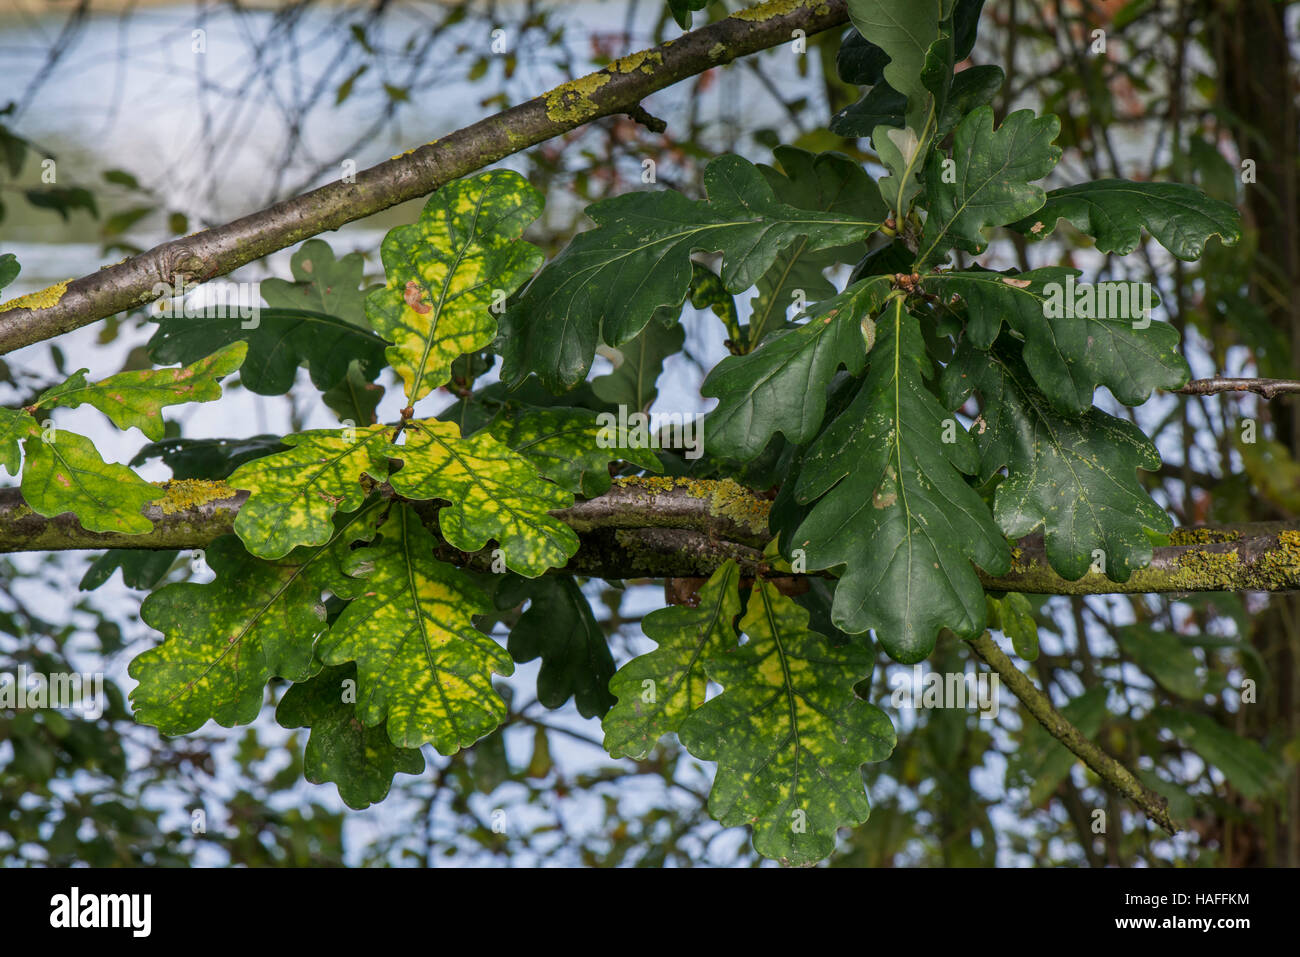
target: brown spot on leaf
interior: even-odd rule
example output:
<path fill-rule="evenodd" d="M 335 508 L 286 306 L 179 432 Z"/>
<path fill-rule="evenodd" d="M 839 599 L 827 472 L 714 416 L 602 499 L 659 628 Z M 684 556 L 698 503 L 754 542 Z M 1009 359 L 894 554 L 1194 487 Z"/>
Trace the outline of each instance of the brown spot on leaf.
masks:
<path fill-rule="evenodd" d="M 406 285 L 404 292 L 404 300 L 411 309 L 422 315 L 426 315 L 432 311 L 432 306 L 423 302 L 424 290 L 416 280 L 412 279 Z"/>

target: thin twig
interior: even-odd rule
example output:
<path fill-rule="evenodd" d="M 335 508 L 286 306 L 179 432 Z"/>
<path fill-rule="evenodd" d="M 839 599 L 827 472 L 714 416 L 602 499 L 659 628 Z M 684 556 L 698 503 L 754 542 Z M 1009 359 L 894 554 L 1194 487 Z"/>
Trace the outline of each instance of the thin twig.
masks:
<path fill-rule="evenodd" d="M 1217 376 L 1208 378 L 1193 380 L 1183 387 L 1171 391 L 1181 394 L 1204 396 L 1228 392 L 1248 392 L 1257 394 L 1267 399 L 1271 399 L 1283 394 L 1300 394 L 1300 381 L 1262 378 L 1237 378 Z"/>
<path fill-rule="evenodd" d="M 1138 806 L 1148 818 L 1170 834 L 1176 834 L 1180 829 L 1170 817 L 1166 799 L 1144 786 L 1129 769 L 1088 740 L 1072 723 L 1057 711 L 1048 698 L 1026 675 L 1017 668 L 993 640 L 986 630 L 981 636 L 968 642 L 974 651 L 1000 678 L 1044 728 L 1105 781 Z"/>

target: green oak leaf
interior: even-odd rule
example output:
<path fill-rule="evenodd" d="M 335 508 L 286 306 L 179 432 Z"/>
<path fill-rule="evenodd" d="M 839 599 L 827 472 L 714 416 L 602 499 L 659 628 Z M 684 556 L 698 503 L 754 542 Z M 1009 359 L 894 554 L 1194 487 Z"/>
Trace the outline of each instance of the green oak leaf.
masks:
<path fill-rule="evenodd" d="M 313 384 L 323 392 L 342 382 L 353 359 L 360 362 L 368 382 L 384 368 L 384 341 L 371 331 L 337 316 L 297 309 L 263 307 L 255 317 L 164 315 L 147 346 L 156 364 L 193 363 L 236 341 L 247 341 L 249 350 L 240 371 L 240 384 L 259 395 L 284 395 L 293 385 L 299 366 L 307 364 Z"/>
<path fill-rule="evenodd" d="M 612 481 L 608 468 L 610 461 L 625 460 L 640 468 L 658 472 L 663 468 L 653 450 L 618 445 L 616 435 L 603 436 L 596 411 L 578 408 L 555 407 L 551 408 L 515 408 L 498 417 L 488 429 L 489 433 L 531 463 L 541 475 L 573 493 L 593 497 L 608 491 Z"/>
<path fill-rule="evenodd" d="M 454 359 L 490 344 L 498 331 L 493 309 L 540 267 L 545 257 L 537 247 L 521 240 L 524 229 L 540 215 L 544 199 L 518 172 L 495 170 L 445 185 L 432 194 L 416 223 L 391 229 L 382 242 L 381 255 L 387 279 L 384 287 L 371 293 L 366 302 L 367 314 L 378 333 L 393 343 L 385 352 L 389 362 L 404 381 L 409 405 L 447 383 Z"/>
<path fill-rule="evenodd" d="M 174 478 L 225 479 L 238 467 L 248 461 L 286 449 L 279 436 L 264 434 L 241 439 L 195 439 L 180 437 L 147 444 L 130 460 L 130 465 L 139 466 L 158 457 L 172 472 Z"/>
<path fill-rule="evenodd" d="M 352 551 L 344 568 L 354 577 L 337 591 L 351 601 L 318 643 L 317 654 L 328 665 L 356 661 L 358 682 L 355 712 L 363 725 L 374 726 L 386 720 L 388 737 L 397 747 L 414 748 L 430 742 L 441 754 L 452 754 L 495 729 L 506 713 L 506 705 L 492 685 L 492 674 L 510 675 L 514 670 L 510 657 L 495 640 L 472 627 L 472 617 L 491 611 L 488 597 L 462 570 L 433 558 L 436 541 L 410 506 L 395 504 L 373 545 Z"/>
<path fill-rule="evenodd" d="M 1049 174 L 1061 156 L 1061 148 L 1051 145 L 1061 126 L 1055 115 L 1036 117 L 1030 109 L 1011 113 L 994 131 L 992 109 L 988 105 L 977 107 L 956 126 L 953 141 L 951 175 L 945 177 L 945 157 L 937 151 L 931 154 L 926 171 L 928 214 L 920 241 L 918 262 L 931 263 L 952 245 L 976 254 L 988 245 L 982 231 L 986 227 L 1008 224 L 1042 207 L 1046 193 L 1032 182 Z"/>
<path fill-rule="evenodd" d="M 1175 389 L 1186 383 L 1191 372 L 1177 348 L 1178 332 L 1171 324 L 1152 320 L 1145 328 L 1136 327 L 1132 318 L 1088 318 L 1055 313 L 1050 300 L 1064 301 L 1079 271 L 1060 267 L 1046 267 L 1009 276 L 994 272 L 952 272 L 928 276 L 924 281 L 925 289 L 942 297 L 960 296 L 969 308 L 965 334 L 975 348 L 988 349 L 997 337 L 1003 320 L 1025 341 L 1024 359 L 1038 386 L 1059 409 L 1079 413 L 1091 407 L 1096 386 L 1104 384 L 1121 403 L 1140 406 L 1156 388 Z M 1099 299 L 1107 284 L 1097 284 Z"/>
<path fill-rule="evenodd" d="M 871 137 L 879 126 L 904 127 L 908 99 L 886 83 L 880 83 L 871 87 L 861 99 L 841 110 L 832 117 L 829 128 L 837 135 L 848 137 Z"/>
<path fill-rule="evenodd" d="M 962 114 L 980 101 L 981 91 L 988 86 L 988 73 L 954 78 L 954 65 L 968 56 L 974 44 L 976 26 L 983 0 L 855 0 L 849 3 L 849 16 L 862 35 L 869 38 L 866 49 L 849 53 L 844 60 L 866 67 L 861 78 L 874 86 L 860 102 L 839 113 L 831 122 L 832 131 L 848 136 L 870 135 L 878 157 L 889 173 L 878 182 L 881 196 L 902 223 L 921 187 L 921 173 L 933 143 L 945 136 Z M 882 64 L 872 50 L 888 58 Z"/>
<path fill-rule="evenodd" d="M 948 95 L 940 113 L 935 136 L 935 140 L 941 140 L 954 129 L 963 117 L 979 107 L 989 104 L 1005 82 L 1005 72 L 996 65 L 971 66 L 953 76 Z"/>
<path fill-rule="evenodd" d="M 884 51 L 861 35 L 856 29 L 851 29 L 843 38 L 836 55 L 836 69 L 841 80 L 850 85 L 857 86 L 875 86 L 882 82 L 884 65 L 889 62 L 889 57 Z"/>
<path fill-rule="evenodd" d="M 258 288 L 267 305 L 254 316 L 186 316 L 180 313 L 159 318 L 159 327 L 147 345 L 155 362 L 189 364 L 235 341 L 247 341 L 249 350 L 241 370 L 240 383 L 259 395 L 280 395 L 292 388 L 299 366 L 307 365 L 314 385 L 323 392 L 339 386 L 354 363 L 367 383 L 385 367 L 384 341 L 370 330 L 364 315 L 363 259 L 359 253 L 350 253 L 336 260 L 330 247 L 321 239 L 306 242 L 291 258 L 292 282 L 275 278 L 262 281 Z"/>
<path fill-rule="evenodd" d="M 884 77 L 883 68 L 891 59 L 882 49 L 855 29 L 848 34 L 840 45 L 836 60 L 837 71 L 841 79 L 850 85 L 873 86 L 882 84 Z M 940 10 L 940 19 L 948 14 L 955 43 L 954 60 L 958 62 L 968 58 L 974 46 L 980 13 L 985 0 L 958 0 L 953 4 L 945 1 Z M 895 9 L 894 5 L 866 0 L 856 0 L 859 16 L 876 17 Z M 897 38 L 896 43 L 911 42 L 906 38 Z"/>
<path fill-rule="evenodd" d="M 259 290 L 268 307 L 276 309 L 299 310 L 336 317 L 363 328 L 368 328 L 365 316 L 365 297 L 370 290 L 364 286 L 364 260 L 360 252 L 353 252 L 336 259 L 333 251 L 325 241 L 318 239 L 307 240 L 293 255 L 290 264 L 293 281 L 275 278 L 260 281 Z"/>
<path fill-rule="evenodd" d="M 403 466 L 388 477 L 393 490 L 412 500 L 443 499 L 449 503 L 437 513 L 442 536 L 455 548 L 468 552 L 480 550 L 491 538 L 501 545 L 506 567 L 527 577 L 536 577 L 552 567 L 564 566 L 580 545 L 572 528 L 550 515 L 549 510 L 569 507 L 574 502 L 572 493 L 542 478 L 535 466 L 486 431 L 462 439 L 455 423 L 429 419 L 412 421 L 405 434 L 405 445 L 390 447 L 390 454 L 402 460 Z"/>
<path fill-rule="evenodd" d="M 1038 629 L 1031 604 L 1024 594 L 1013 592 L 1004 594 L 1001 598 L 988 597 L 990 626 L 1002 631 L 1012 642 L 1015 653 L 1025 661 L 1032 662 L 1037 659 L 1039 652 Z"/>
<path fill-rule="evenodd" d="M 895 211 L 898 223 L 905 220 L 915 198 L 921 189 L 921 173 L 935 141 L 939 122 L 945 109 L 953 77 L 953 43 L 946 27 L 931 43 L 925 55 L 917 93 L 909 94 L 901 128 L 895 127 L 888 121 L 872 130 L 872 141 L 881 162 L 889 173 L 878 182 L 879 191 L 885 204 Z"/>
<path fill-rule="evenodd" d="M 870 178 L 860 164 L 839 153 L 816 154 L 790 146 L 778 146 L 773 151 L 781 171 L 762 164 L 759 168 L 780 202 L 797 208 L 843 214 L 870 221 L 883 221 L 888 215 Z M 752 301 L 748 329 L 748 345 L 752 350 L 769 330 L 781 329 L 787 309 L 801 298 L 805 302 L 816 302 L 835 294 L 835 287 L 823 274 L 828 267 L 856 258 L 861 249 L 845 245 L 811 252 L 806 237 L 799 237 L 779 253 L 774 264 L 757 284 L 757 293 Z"/>
<path fill-rule="evenodd" d="M 909 100 L 924 98 L 928 92 L 922 82 L 922 74 L 928 50 L 939 34 L 939 27 L 944 15 L 942 0 L 848 0 L 849 18 L 859 33 L 890 58 L 881 71 L 884 81 Z"/>
<path fill-rule="evenodd" d="M 439 420 L 457 422 L 463 435 L 469 435 L 491 425 L 500 416 L 513 409 L 533 407 L 538 408 L 563 407 L 587 408 L 597 412 L 609 410 L 607 404 L 595 396 L 591 388 L 591 382 L 585 382 L 569 392 L 557 396 L 545 388 L 534 375 L 517 388 L 511 389 L 498 380 L 459 398 L 436 415 Z"/>
<path fill-rule="evenodd" d="M 692 261 L 692 279 L 689 294 L 690 305 L 697 310 L 708 309 L 721 320 L 728 331 L 739 329 L 739 320 L 734 296 L 727 290 L 718 274 L 698 261 Z M 671 325 L 680 319 L 681 309 L 674 307 L 662 307 L 655 315 L 664 325 Z"/>
<path fill-rule="evenodd" d="M 657 643 L 658 649 L 633 659 L 617 671 L 608 686 L 617 701 L 602 721 L 605 748 L 612 757 L 644 758 L 664 734 L 677 732 L 684 721 L 705 702 L 708 680 L 705 668 L 706 657 L 733 649 L 739 643 L 735 624 L 741 612 L 738 565 L 730 559 L 717 569 L 698 593 L 698 606 L 670 606 L 648 613 L 641 622 L 642 632 Z"/>
<path fill-rule="evenodd" d="M 0 290 L 9 285 L 16 279 L 20 272 L 21 268 L 14 254 L 10 253 L 0 254 Z"/>
<path fill-rule="evenodd" d="M 778 431 L 794 443 L 804 443 L 813 437 L 823 421 L 829 380 L 842 365 L 854 376 L 861 373 L 874 337 L 874 324 L 870 317 L 881 305 L 890 288 L 890 278 L 879 276 L 866 279 L 812 308 L 805 324 L 790 327 L 770 337 L 751 354 L 724 357 L 701 384 L 701 394 L 721 399 L 718 406 L 705 420 L 706 443 L 711 454 L 728 459 L 747 461 L 756 457 Z"/>
<path fill-rule="evenodd" d="M 371 330 L 365 312 L 366 295 L 381 286 L 366 286 L 363 276 L 364 260 L 359 252 L 349 253 L 337 259 L 328 244 L 317 238 L 303 244 L 290 260 L 294 282 L 274 278 L 262 281 L 259 289 L 268 306 L 274 309 L 293 310 L 336 317 L 364 330 Z M 333 358 L 316 378 L 323 393 L 322 401 L 348 425 L 367 425 L 375 422 L 375 410 L 385 390 L 372 381 L 385 364 L 376 360 L 373 347 L 383 345 L 376 341 L 367 348 L 363 358 L 353 358 L 345 352 Z M 348 357 L 345 373 L 339 378 L 340 358 Z M 336 378 L 337 384 L 328 387 L 320 383 Z"/>
<path fill-rule="evenodd" d="M 791 538 L 792 547 L 804 549 L 808 570 L 846 566 L 837 586 L 832 615 L 835 625 L 851 635 L 874 629 L 887 652 L 898 661 L 911 664 L 929 655 L 941 627 L 970 638 L 984 630 L 986 615 L 985 594 L 971 562 L 994 574 L 1004 574 L 1010 567 L 1010 551 L 982 499 L 963 477 L 977 473 L 980 461 L 970 437 L 924 384 L 932 371 L 919 325 L 896 298 L 877 322 L 877 341 L 868 359 L 868 373 L 852 402 L 814 441 L 802 460 L 794 498 L 812 505 Z"/>
<path fill-rule="evenodd" d="M 358 429 L 314 430 L 288 435 L 279 440 L 289 449 L 248 461 L 232 473 L 227 480 L 231 486 L 251 493 L 237 515 L 233 528 L 251 554 L 273 560 L 289 553 L 295 546 L 323 544 L 333 533 L 332 518 L 337 511 L 349 512 L 358 508 L 368 493 L 360 481 L 363 473 L 378 482 L 387 476 L 388 427 L 377 425 Z"/>
<path fill-rule="evenodd" d="M 384 394 L 384 387 L 367 379 L 362 363 L 352 360 L 345 378 L 322 395 L 322 401 L 339 416 L 340 421 L 352 425 L 369 425 L 376 422 L 376 410 Z"/>
<path fill-rule="evenodd" d="M 980 456 L 979 478 L 986 481 L 1005 467 L 1009 473 L 994 492 L 994 518 L 1006 536 L 1020 539 L 1042 527 L 1048 562 L 1065 579 L 1076 580 L 1088 572 L 1100 549 L 1104 573 L 1114 581 L 1126 581 L 1134 569 L 1149 565 L 1153 545 L 1145 529 L 1167 534 L 1173 523 L 1138 482 L 1136 469 L 1157 470 L 1161 460 L 1153 443 L 1133 424 L 1093 408 L 1081 414 L 1061 413 L 1034 384 L 1013 340 L 1004 336 L 990 353 L 962 344 L 941 377 L 948 407 L 958 408 L 975 389 L 982 395 L 983 421 L 973 434 Z"/>
<path fill-rule="evenodd" d="M 838 135 L 849 137 L 873 136 L 878 126 L 901 127 L 906 126 L 907 99 L 885 82 L 871 88 L 860 100 L 838 112 L 831 120 L 830 129 Z M 989 104 L 1006 79 L 1001 67 L 991 65 L 971 67 L 953 76 L 946 98 L 939 113 L 934 133 L 935 141 L 943 139 L 965 115 L 982 105 Z"/>
<path fill-rule="evenodd" d="M 708 200 L 694 201 L 671 189 L 635 192 L 599 201 L 586 208 L 597 227 L 579 234 L 524 290 L 502 319 L 503 380 L 514 385 L 534 370 L 552 392 L 570 388 L 586 376 L 599 341 L 616 348 L 636 336 L 660 308 L 681 306 L 693 279 L 691 252 L 722 252 L 722 283 L 733 295 L 751 287 L 769 271 L 780 252 L 799 237 L 807 237 L 809 252 L 859 241 L 878 228 L 880 222 L 843 214 L 796 209 L 779 201 L 757 167 L 737 155 L 725 155 L 710 162 L 703 175 Z"/>
<path fill-rule="evenodd" d="M 348 694 L 349 682 L 356 683 L 355 665 L 347 664 L 325 669 L 307 681 L 296 683 L 285 692 L 276 709 L 276 720 L 284 729 L 311 728 L 304 755 L 304 777 L 313 784 L 335 782 L 344 804 L 358 811 L 385 799 L 396 773 L 419 774 L 425 769 L 424 757 L 418 749 L 394 747 L 383 727 L 366 728 L 355 716 L 355 709 Z"/>
<path fill-rule="evenodd" d="M 110 549 L 90 564 L 79 583 L 79 590 L 85 591 L 97 589 L 111 578 L 114 571 L 121 567 L 123 582 L 127 587 L 140 590 L 151 590 L 170 569 L 178 556 L 178 552 L 174 550 L 124 549 Z"/>
<path fill-rule="evenodd" d="M 1094 237 L 1098 251 L 1126 255 L 1139 245 L 1143 227 L 1173 255 L 1188 262 L 1200 258 L 1209 237 L 1218 236 L 1226 246 L 1234 245 L 1240 238 L 1240 212 L 1229 203 L 1209 198 L 1196 186 L 1176 183 L 1133 182 L 1119 179 L 1104 179 L 1047 192 L 1043 208 L 1009 226 L 1036 241 L 1051 235 L 1061 218 L 1082 232 Z"/>
<path fill-rule="evenodd" d="M 693 12 L 702 10 L 708 5 L 708 0 L 668 0 L 669 9 L 674 19 L 683 31 L 691 28 Z"/>
<path fill-rule="evenodd" d="M 590 385 L 593 393 L 602 401 L 615 406 L 622 405 L 635 412 L 647 410 L 657 397 L 657 381 L 663 370 L 664 360 L 681 351 L 685 336 L 685 329 L 678 321 L 667 327 L 657 322 L 650 322 L 639 334 L 616 350 L 617 355 L 612 372 L 592 379 Z"/>
<path fill-rule="evenodd" d="M 130 695 L 138 722 L 155 726 L 168 735 L 190 733 L 210 719 L 225 727 L 252 722 L 261 710 L 266 682 L 274 675 L 301 682 L 314 672 L 313 644 L 326 628 L 326 609 L 321 597 L 324 590 L 334 590 L 348 580 L 342 564 L 348 557 L 350 543 L 373 535 L 380 504 L 375 502 L 339 520 L 330 539 L 320 546 L 299 548 L 280 561 L 270 562 L 249 555 L 234 535 L 218 537 L 205 551 L 205 560 L 217 575 L 210 584 L 183 582 L 167 585 L 148 596 L 141 607 L 141 620 L 167 637 L 163 643 L 133 659 L 128 673 L 140 683 Z"/>
<path fill-rule="evenodd" d="M 124 465 L 104 462 L 89 438 L 59 429 L 49 441 L 33 436 L 25 441 L 26 461 L 23 470 L 21 490 L 24 501 L 37 513 L 49 518 L 72 511 L 86 531 L 143 534 L 153 529 L 153 523 L 140 512 L 148 503 L 166 495 L 162 488 L 146 482 Z"/>
<path fill-rule="evenodd" d="M 537 579 L 511 578 L 499 587 L 495 599 L 498 610 L 512 608 L 528 599 L 530 603 L 510 632 L 506 647 L 514 661 L 521 664 L 542 658 L 537 680 L 537 697 L 543 707 L 560 709 L 571 696 L 583 718 L 603 717 L 615 701 L 608 687 L 616 668 L 604 632 L 592 613 L 590 604 L 573 578 L 566 576 L 545 576 Z"/>
<path fill-rule="evenodd" d="M 365 320 L 363 260 L 357 251 L 337 259 L 325 239 L 310 239 L 289 259 L 294 281 L 271 279 L 259 283 L 259 290 L 267 305 L 254 316 L 164 316 L 147 346 L 156 363 L 191 363 L 233 342 L 247 341 L 248 355 L 239 374 L 239 382 L 258 395 L 280 395 L 290 390 L 300 365 L 306 365 L 316 388 L 326 392 L 340 385 L 352 367 L 368 383 L 385 367 L 383 339 L 374 334 Z"/>
<path fill-rule="evenodd" d="M 21 468 L 22 456 L 22 440 L 40 436 L 41 426 L 37 419 L 24 410 L 0 408 L 0 464 L 10 475 L 17 476 Z"/>
<path fill-rule="evenodd" d="M 220 379 L 234 372 L 244 361 L 248 345 L 237 341 L 210 355 L 180 369 L 156 369 L 122 372 L 95 383 L 86 383 L 85 376 L 87 369 L 80 370 L 63 383 L 47 390 L 34 403 L 33 408 L 56 406 L 75 408 L 88 403 L 100 410 L 119 428 L 124 430 L 134 426 L 155 442 L 164 438 L 163 407 L 193 402 L 207 402 L 221 398 Z"/>
<path fill-rule="evenodd" d="M 724 691 L 690 713 L 681 724 L 678 734 L 691 755 L 719 763 L 709 802 L 711 814 L 725 826 L 752 825 L 754 848 L 762 855 L 796 865 L 814 863 L 833 852 L 837 828 L 861 824 L 871 812 L 860 770 L 861 764 L 886 760 L 896 744 L 896 733 L 886 713 L 856 696 L 854 686 L 872 672 L 874 654 L 865 642 L 834 646 L 824 636 L 808 630 L 809 613 L 761 579 L 754 585 L 740 628 L 749 639 L 744 645 L 710 649 L 705 664 L 709 678 L 721 685 Z"/>

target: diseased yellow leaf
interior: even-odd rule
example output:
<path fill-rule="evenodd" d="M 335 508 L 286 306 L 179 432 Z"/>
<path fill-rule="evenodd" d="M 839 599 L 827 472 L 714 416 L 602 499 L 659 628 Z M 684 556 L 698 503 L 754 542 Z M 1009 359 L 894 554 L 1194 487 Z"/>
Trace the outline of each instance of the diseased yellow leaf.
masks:
<path fill-rule="evenodd" d="M 416 223 L 390 230 L 380 246 L 387 279 L 385 286 L 371 293 L 366 302 L 367 316 L 377 332 L 392 343 L 385 355 L 405 383 L 410 405 L 449 381 L 451 363 L 461 355 L 483 348 L 493 340 L 506 297 L 543 264 L 543 252 L 520 238 L 525 228 L 542 212 L 542 195 L 516 172 L 497 169 L 448 184 L 433 193 Z"/>
<path fill-rule="evenodd" d="M 475 552 L 494 539 L 501 545 L 505 566 L 527 577 L 536 577 L 552 567 L 563 567 L 578 548 L 578 538 L 570 527 L 547 513 L 551 510 L 568 507 L 573 503 L 573 494 L 541 477 L 531 463 L 485 431 L 463 439 L 455 423 L 430 419 L 414 421 L 405 433 L 405 444 L 392 447 L 390 455 L 403 461 L 403 466 L 389 477 L 390 484 L 401 495 L 416 500 L 443 499 L 449 503 L 438 512 L 439 528 L 448 542 L 462 551 Z"/>

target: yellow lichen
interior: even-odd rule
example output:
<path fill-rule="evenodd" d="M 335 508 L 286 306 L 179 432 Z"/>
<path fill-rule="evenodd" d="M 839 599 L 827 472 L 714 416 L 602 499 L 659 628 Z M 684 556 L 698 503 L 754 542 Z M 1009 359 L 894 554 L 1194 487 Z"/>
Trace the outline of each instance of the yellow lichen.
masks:
<path fill-rule="evenodd" d="M 654 69 L 652 64 L 662 64 L 662 55 L 656 51 L 651 50 L 633 53 L 613 61 L 608 67 L 608 71 L 613 73 L 628 74 L 632 73 L 639 69 L 642 73 L 649 74 L 653 73 Z"/>
<path fill-rule="evenodd" d="M 1197 544 L 1223 543 L 1240 540 L 1239 532 L 1196 527 L 1179 527 L 1169 533 L 1169 544 L 1175 546 L 1183 546 Z"/>
<path fill-rule="evenodd" d="M 654 491 L 667 491 L 677 487 L 679 481 L 676 477 L 647 475 L 649 476 L 642 476 L 618 477 L 614 479 L 613 485 L 625 488 L 642 488 Z"/>
<path fill-rule="evenodd" d="M 726 47 L 724 43 L 718 42 L 713 45 L 707 52 L 710 59 L 720 59 L 726 51 Z"/>
<path fill-rule="evenodd" d="M 5 303 L 0 303 L 0 312 L 21 308 L 34 309 L 43 309 L 53 306 L 61 300 L 69 284 L 73 280 L 69 279 L 54 284 L 44 289 L 18 297 Z"/>
<path fill-rule="evenodd" d="M 1221 584 L 1229 581 L 1241 561 L 1237 551 L 1211 552 L 1201 549 L 1192 549 L 1180 556 L 1178 563 L 1179 568 L 1175 575 L 1177 581 L 1190 587 Z"/>
<path fill-rule="evenodd" d="M 736 19 L 752 22 L 762 22 L 780 16 L 788 14 L 799 8 L 807 5 L 807 0 L 769 0 L 764 3 L 738 11 L 731 15 Z"/>
<path fill-rule="evenodd" d="M 167 496 L 157 501 L 162 513 L 167 515 L 176 514 L 200 507 L 209 502 L 229 498 L 235 495 L 235 489 L 221 481 L 193 479 L 175 479 L 159 484 L 167 492 Z"/>
<path fill-rule="evenodd" d="M 1275 581 L 1285 581 L 1294 584 L 1300 564 L 1300 531 L 1284 530 L 1278 533 L 1278 547 L 1268 553 L 1267 561 L 1268 571 Z"/>
<path fill-rule="evenodd" d="M 693 497 L 708 501 L 712 514 L 729 519 L 738 526 L 757 535 L 767 535 L 770 502 L 731 479 L 712 480 L 667 476 L 616 477 L 614 485 L 621 488 L 639 489 L 655 493 L 681 489 Z"/>
<path fill-rule="evenodd" d="M 768 527 L 768 518 L 771 505 L 769 501 L 757 497 L 753 492 L 730 479 L 723 479 L 714 483 L 710 496 L 710 504 L 715 514 L 729 518 L 740 526 L 764 534 Z"/>
<path fill-rule="evenodd" d="M 545 96 L 546 115 L 554 122 L 568 122 L 585 120 L 591 117 L 599 109 L 590 96 L 610 81 L 610 74 L 602 71 L 586 75 L 557 87 Z"/>

